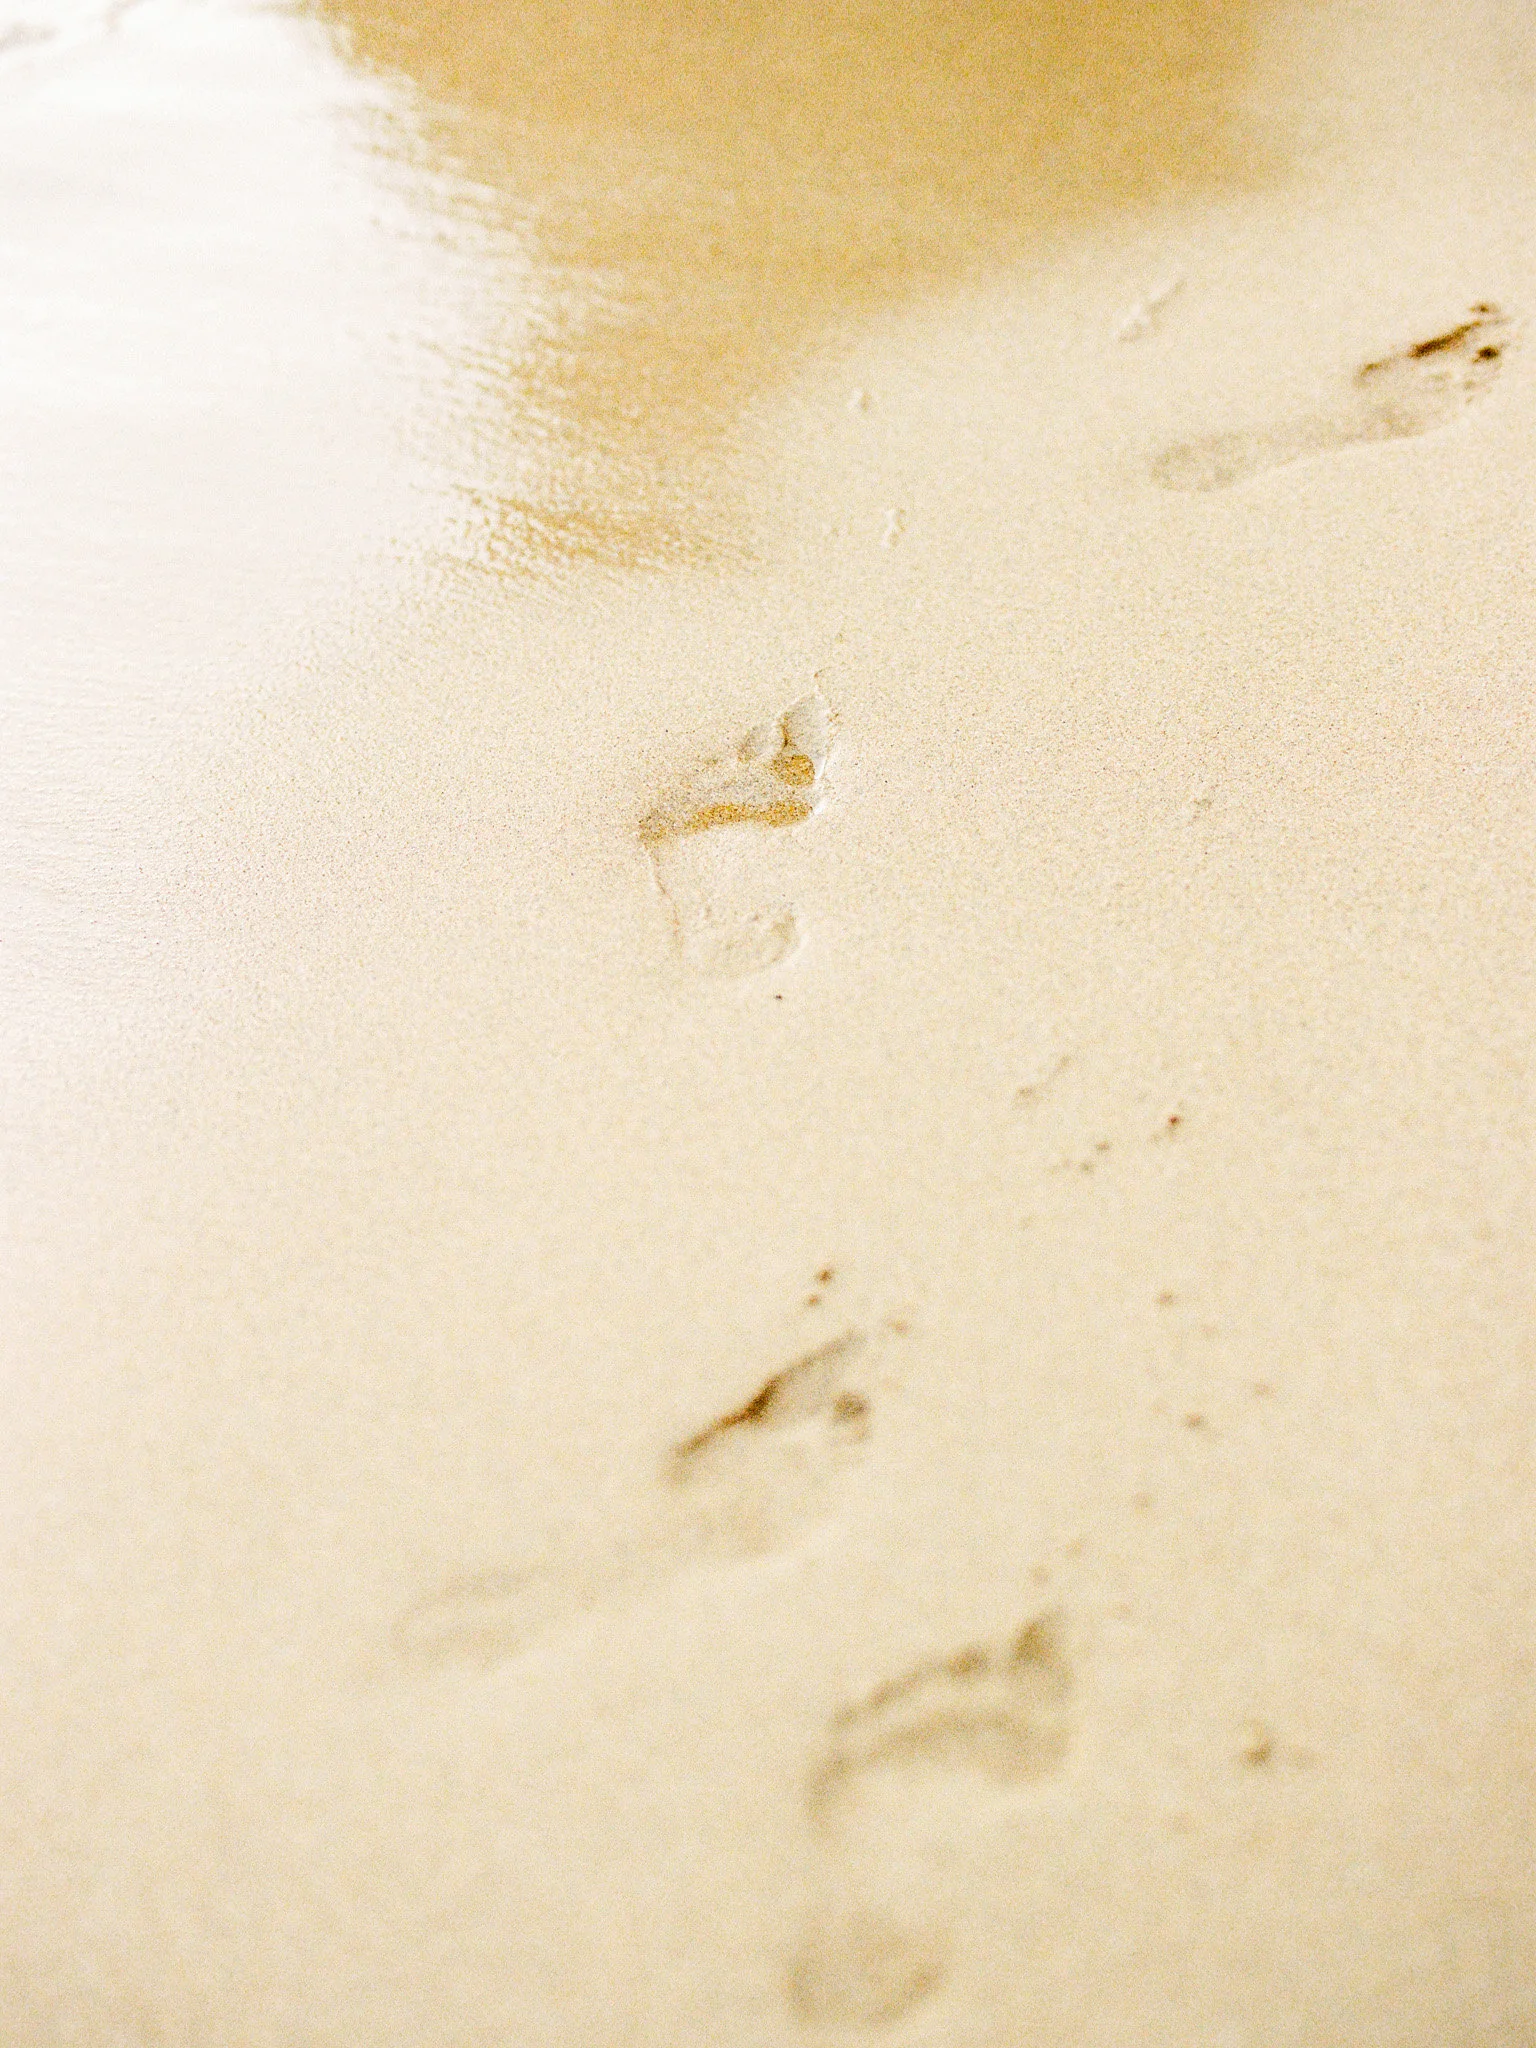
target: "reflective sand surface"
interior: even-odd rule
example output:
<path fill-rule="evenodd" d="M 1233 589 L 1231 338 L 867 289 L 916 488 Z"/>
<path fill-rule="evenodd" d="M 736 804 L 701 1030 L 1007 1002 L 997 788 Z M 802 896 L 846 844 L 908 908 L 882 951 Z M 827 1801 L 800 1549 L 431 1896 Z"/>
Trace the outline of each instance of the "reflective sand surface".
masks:
<path fill-rule="evenodd" d="M 1048 0 L 839 0 L 833 5 L 654 6 L 620 0 L 574 9 L 552 0 L 400 4 L 327 6 L 358 60 L 421 91 L 430 145 L 464 173 L 524 257 L 532 318 L 501 344 L 500 380 L 512 450 L 508 481 L 485 509 L 498 558 L 653 562 L 737 552 L 713 498 L 725 485 L 718 460 L 756 397 L 871 314 L 910 303 L 1048 246 L 1072 226 L 1147 200 L 1258 183 L 1275 169 L 1244 96 L 1263 0 L 1215 8 L 1194 0 L 1061 7 Z"/>
<path fill-rule="evenodd" d="M 1530 1429 L 1533 824 L 1528 774 L 1533 56 L 1523 8 L 1367 8 L 277 11 L 156 1 L 79 11 L 37 1 L 0 32 L 3 721 L 0 791 L 4 1262 L 0 1764 L 0 2035 L 31 2048 L 608 2048 L 863 2042 L 1372 2048 L 1520 2042 L 1536 2027 Z"/>

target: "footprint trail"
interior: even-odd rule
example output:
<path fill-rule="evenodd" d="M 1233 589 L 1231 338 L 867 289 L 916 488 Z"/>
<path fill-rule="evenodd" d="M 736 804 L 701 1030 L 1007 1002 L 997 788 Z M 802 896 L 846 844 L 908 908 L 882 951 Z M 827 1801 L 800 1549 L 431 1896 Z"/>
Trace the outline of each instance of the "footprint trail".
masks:
<path fill-rule="evenodd" d="M 811 693 L 747 735 L 732 755 L 708 763 L 641 821 L 638 835 L 650 858 L 657 885 L 670 908 L 679 949 L 686 964 L 705 975 L 730 978 L 756 973 L 786 958 L 799 941 L 798 922 L 792 905 L 762 903 L 763 833 L 801 824 L 814 817 L 825 795 L 825 772 L 831 749 L 831 713 L 820 693 Z"/>
<path fill-rule="evenodd" d="M 747 1401 L 697 1430 L 668 1452 L 655 1490 L 618 1548 L 599 1554 L 556 1547 L 527 1565 L 456 1577 L 405 1611 L 394 1625 L 394 1662 L 407 1670 L 457 1665 L 491 1669 L 581 1616 L 629 1605 L 684 1570 L 767 1555 L 787 1545 L 834 1509 L 840 1482 L 861 1456 L 869 1425 L 870 1400 L 850 1383 L 850 1373 L 868 1343 L 861 1330 L 849 1330 L 773 1373 Z"/>
<path fill-rule="evenodd" d="M 1164 450 L 1152 465 L 1152 479 L 1166 489 L 1189 492 L 1224 489 L 1278 466 L 1356 446 L 1419 436 L 1451 423 L 1488 392 L 1501 370 L 1513 337 L 1513 322 L 1490 302 L 1479 302 L 1463 323 L 1362 366 L 1331 409 L 1269 427 L 1220 433 L 1177 443 Z"/>

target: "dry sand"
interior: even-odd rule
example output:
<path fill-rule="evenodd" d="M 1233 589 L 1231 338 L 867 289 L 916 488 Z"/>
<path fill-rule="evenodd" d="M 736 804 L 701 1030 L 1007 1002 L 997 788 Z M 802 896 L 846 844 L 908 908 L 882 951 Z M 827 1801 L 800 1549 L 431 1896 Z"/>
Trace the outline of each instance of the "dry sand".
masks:
<path fill-rule="evenodd" d="M 1524 0 L 1046 6 L 331 5 L 322 19 L 201 0 L 31 1 L 0 38 L 5 657 L 0 800 L 6 1226 L 0 1766 L 0 2039 L 38 2048 L 1527 2048 L 1536 2038 L 1532 677 L 1536 350 L 1536 39 Z"/>

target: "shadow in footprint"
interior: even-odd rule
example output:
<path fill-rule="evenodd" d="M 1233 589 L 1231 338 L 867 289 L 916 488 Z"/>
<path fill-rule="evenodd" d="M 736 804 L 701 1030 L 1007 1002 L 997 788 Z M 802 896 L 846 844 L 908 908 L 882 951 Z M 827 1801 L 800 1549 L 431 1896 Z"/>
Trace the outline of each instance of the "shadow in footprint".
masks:
<path fill-rule="evenodd" d="M 945 1900 L 942 1873 L 1001 1791 L 1048 1779 L 1060 1769 L 1070 1748 L 1072 1675 L 1055 1615 L 1034 1619 L 1004 1645 L 971 1647 L 914 1669 L 834 1717 L 805 1793 L 820 1864 L 812 1911 L 787 1976 L 791 2009 L 808 2025 L 872 2025 L 893 2021 L 936 1991 L 947 1978 L 954 1944 L 953 1911 Z"/>
<path fill-rule="evenodd" d="M 857 1456 L 868 1431 L 869 1401 L 848 1384 L 848 1374 L 868 1342 L 862 1332 L 852 1329 L 774 1373 L 748 1401 L 697 1431 L 668 1452 L 656 1494 L 620 1546 L 601 1555 L 555 1551 L 519 1569 L 500 1569 L 456 1578 L 404 1612 L 395 1625 L 393 1647 L 397 1664 L 417 1668 L 459 1664 L 488 1668 L 515 1656 L 557 1627 L 587 1614 L 629 1604 L 682 1570 L 770 1554 L 820 1519 L 834 1506 L 839 1478 Z"/>
<path fill-rule="evenodd" d="M 1152 464 L 1152 480 L 1171 491 L 1208 491 L 1224 488 L 1290 462 L 1359 445 L 1415 437 L 1449 424 L 1489 390 L 1501 370 L 1513 336 L 1512 322 L 1493 304 L 1484 301 L 1472 307 L 1469 318 L 1449 330 L 1362 366 L 1331 409 L 1266 428 L 1227 432 L 1173 444 Z"/>
<path fill-rule="evenodd" d="M 650 857 L 656 882 L 671 911 L 679 951 L 686 964 L 705 975 L 731 978 L 758 972 L 786 958 L 799 941 L 798 923 L 792 905 L 762 903 L 761 847 L 765 831 L 800 825 L 815 816 L 825 793 L 825 772 L 831 748 L 831 714 L 820 693 L 811 693 L 747 735 L 733 754 L 707 763 L 640 822 L 639 836 Z"/>

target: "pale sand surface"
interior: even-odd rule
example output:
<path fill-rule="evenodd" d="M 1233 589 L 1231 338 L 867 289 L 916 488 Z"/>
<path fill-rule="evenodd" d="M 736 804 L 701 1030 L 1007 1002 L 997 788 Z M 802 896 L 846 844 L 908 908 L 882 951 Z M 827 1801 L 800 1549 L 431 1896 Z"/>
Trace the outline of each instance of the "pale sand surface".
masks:
<path fill-rule="evenodd" d="M 1536 46 L 1523 4 L 1382 0 L 1309 8 L 957 9 L 979 70 L 934 9 L 743 10 L 701 55 L 681 8 L 552 10 L 334 8 L 331 22 L 171 0 L 95 12 L 38 1 L 0 48 L 5 749 L 0 765 L 6 1227 L 0 2037 L 20 2048 L 917 2048 L 1527 2048 L 1536 2038 L 1536 1558 L 1532 1554 L 1533 488 L 1536 465 Z"/>

